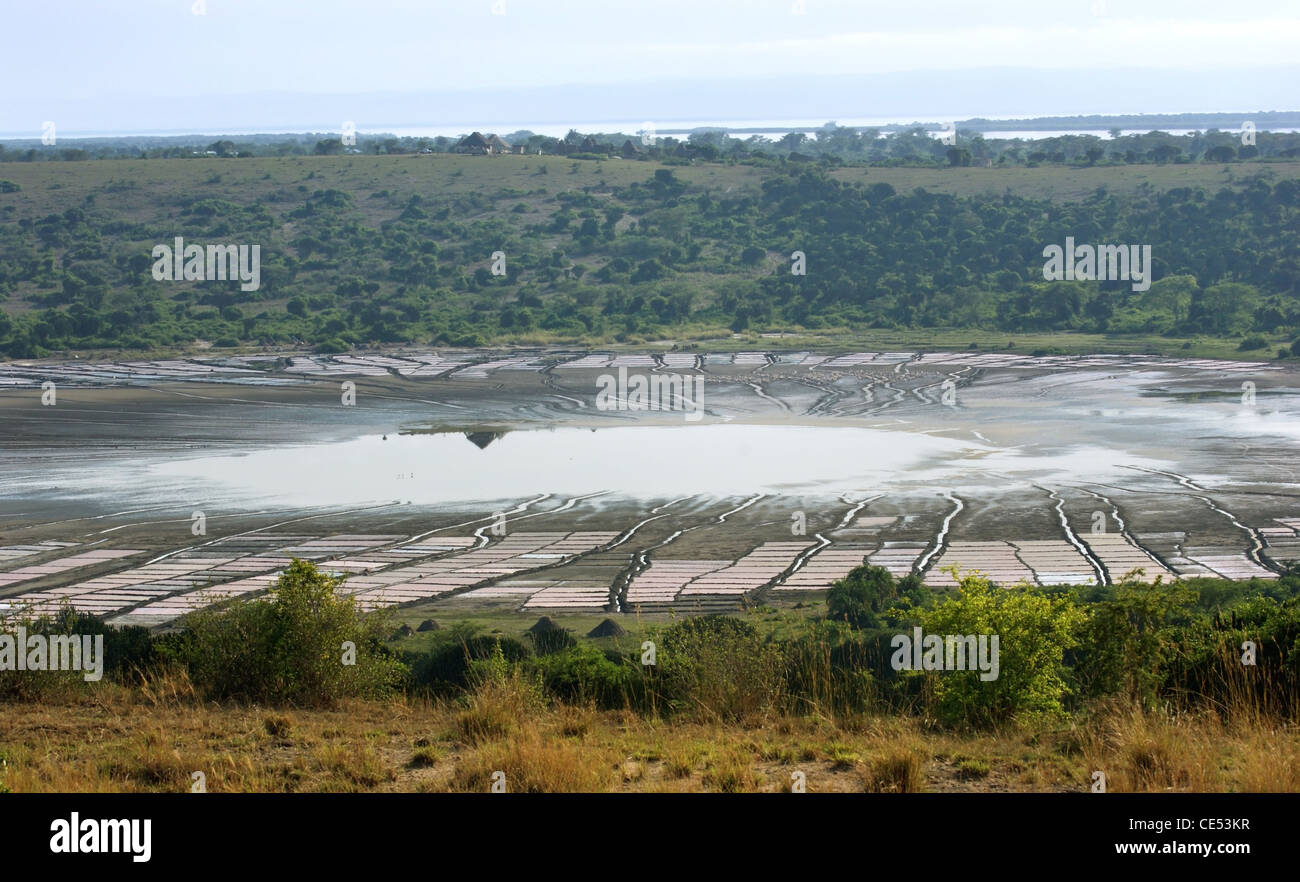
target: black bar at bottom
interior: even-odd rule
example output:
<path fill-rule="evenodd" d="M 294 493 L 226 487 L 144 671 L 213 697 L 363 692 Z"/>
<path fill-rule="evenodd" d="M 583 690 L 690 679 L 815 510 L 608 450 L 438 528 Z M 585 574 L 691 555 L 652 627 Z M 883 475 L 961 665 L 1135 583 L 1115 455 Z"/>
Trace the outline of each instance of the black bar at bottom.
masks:
<path fill-rule="evenodd" d="M 677 795 L 415 795 L 48 794 L 0 796 L 0 821 L 6 858 L 47 866 L 111 867 L 120 872 L 289 866 L 297 870 L 389 872 L 453 870 L 465 858 L 491 869 L 575 865 L 599 859 L 605 867 L 651 865 L 667 872 L 679 858 L 695 865 L 750 863 L 769 872 L 781 864 L 808 869 L 844 858 L 872 867 L 959 868 L 976 861 L 994 861 L 997 868 L 1042 867 L 1044 859 L 1079 861 L 1209 862 L 1227 870 L 1250 858 L 1286 859 L 1295 852 L 1294 816 L 1300 796 L 1275 794 L 1173 794 Z"/>

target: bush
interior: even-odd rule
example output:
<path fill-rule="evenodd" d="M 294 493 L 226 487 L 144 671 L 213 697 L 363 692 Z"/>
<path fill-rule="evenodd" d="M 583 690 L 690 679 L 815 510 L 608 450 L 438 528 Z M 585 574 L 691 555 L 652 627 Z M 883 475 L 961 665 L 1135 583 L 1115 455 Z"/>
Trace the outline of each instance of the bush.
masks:
<path fill-rule="evenodd" d="M 584 704 L 593 703 L 606 710 L 645 706 L 647 680 L 638 661 L 618 656 L 614 660 L 590 644 L 578 644 L 538 658 L 535 664 L 547 692 L 554 697 L 571 703 Z"/>
<path fill-rule="evenodd" d="M 531 653 L 525 644 L 511 637 L 491 635 L 477 635 L 465 630 L 451 630 L 431 651 L 422 654 L 404 653 L 403 660 L 410 666 L 410 679 L 413 684 L 426 687 L 437 693 L 446 694 L 469 688 L 472 684 L 474 663 L 491 659 L 499 649 L 506 662 L 513 664 L 529 658 Z"/>
<path fill-rule="evenodd" d="M 683 710 L 690 709 L 712 719 L 736 720 L 772 707 L 780 695 L 780 656 L 774 647 L 765 645 L 753 625 L 733 616 L 715 614 L 690 618 L 672 625 L 663 633 L 656 653 L 663 693 L 670 709 Z"/>
<path fill-rule="evenodd" d="M 1119 693 L 1151 708 L 1158 700 L 1158 690 L 1164 678 L 1164 670 L 1174 649 L 1169 639 L 1171 626 L 1185 622 L 1198 595 L 1184 584 L 1157 582 L 1149 586 L 1128 578 L 1114 587 L 1112 598 L 1101 599 L 1087 607 L 1078 632 L 1080 646 L 1075 673 L 1081 691 L 1089 697 Z"/>
<path fill-rule="evenodd" d="M 109 677 L 144 668 L 155 660 L 155 653 L 148 629 L 136 626 L 122 628 L 110 627 L 97 617 L 78 612 L 66 604 L 59 612 L 33 619 L 29 618 L 11 622 L 4 630 L 12 636 L 18 626 L 24 627 L 26 635 L 103 637 L 102 653 L 96 656 L 96 663 L 102 665 L 102 676 Z M 89 660 L 81 657 L 82 670 L 6 671 L 0 677 L 0 699 L 27 700 L 45 698 L 83 688 L 99 681 L 86 681 L 85 676 L 90 669 Z"/>
<path fill-rule="evenodd" d="M 338 338 L 330 338 L 319 343 L 314 347 L 314 351 L 319 354 L 333 354 L 344 353 L 350 350 L 350 346 L 345 342 Z"/>
<path fill-rule="evenodd" d="M 1024 722 L 1064 716 L 1064 700 L 1069 690 L 1065 680 L 1064 653 L 1076 644 L 1075 632 L 1084 616 L 1068 597 L 1050 598 L 1026 588 L 998 588 L 981 576 L 970 574 L 961 579 L 958 589 L 918 616 L 926 635 L 996 635 L 999 639 L 999 672 L 996 680 L 980 680 L 980 670 L 926 672 L 917 676 L 931 676 L 938 715 L 950 724 L 989 725 L 1012 721 Z"/>
<path fill-rule="evenodd" d="M 898 612 L 925 605 L 929 600 L 929 593 L 918 575 L 911 574 L 896 583 L 892 575 L 886 568 L 864 565 L 853 569 L 845 578 L 834 583 L 827 597 L 828 619 L 842 621 L 857 629 L 874 629 L 893 622 Z"/>
<path fill-rule="evenodd" d="M 873 629 L 882 626 L 879 614 L 886 606 L 895 593 L 894 579 L 888 570 L 881 567 L 864 565 L 853 569 L 845 578 L 834 582 L 827 596 L 828 619 L 845 622 L 857 629 Z"/>
<path fill-rule="evenodd" d="M 380 638 L 386 631 L 383 615 L 364 616 L 352 597 L 337 593 L 341 584 L 310 562 L 294 559 L 265 598 L 238 601 L 228 606 L 202 610 L 186 619 L 190 637 L 182 648 L 193 679 L 210 697 L 315 706 L 329 705 L 346 696 L 378 696 L 390 692 L 401 680 L 405 669 L 389 652 Z"/>

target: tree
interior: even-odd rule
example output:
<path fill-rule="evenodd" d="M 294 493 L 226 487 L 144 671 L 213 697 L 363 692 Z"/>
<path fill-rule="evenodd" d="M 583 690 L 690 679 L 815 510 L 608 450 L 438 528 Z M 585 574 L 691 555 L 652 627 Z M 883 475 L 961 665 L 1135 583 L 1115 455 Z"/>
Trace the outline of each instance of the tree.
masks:
<path fill-rule="evenodd" d="M 983 681 L 980 670 L 946 670 L 932 674 L 939 715 L 950 723 L 985 725 L 1063 716 L 1068 687 L 1065 678 L 1065 652 L 1076 645 L 1076 631 L 1084 616 L 1069 598 L 1048 598 L 1027 587 L 999 588 L 978 574 L 968 574 L 960 580 L 958 588 L 918 615 L 925 635 L 974 635 L 998 638 L 997 678 Z"/>
<path fill-rule="evenodd" d="M 651 258 L 638 265 L 636 270 L 633 274 L 631 280 L 634 283 L 646 281 L 652 281 L 661 278 L 665 275 L 665 270 L 656 258 Z"/>
<path fill-rule="evenodd" d="M 1182 152 L 1181 148 L 1175 145 L 1167 143 L 1160 143 L 1153 148 L 1150 155 L 1158 163 L 1164 163 L 1177 160 L 1181 156 Z"/>
<path fill-rule="evenodd" d="M 1236 151 L 1231 145 L 1218 145 L 1207 150 L 1206 156 L 1208 160 L 1216 162 L 1231 162 L 1236 156 Z"/>
<path fill-rule="evenodd" d="M 1186 320 L 1193 297 L 1200 291 L 1197 280 L 1193 275 L 1178 275 L 1166 276 L 1153 282 L 1150 289 L 1142 295 L 1142 304 L 1144 308 L 1165 310 L 1170 314 L 1176 326 Z"/>
<path fill-rule="evenodd" d="M 788 152 L 798 150 L 804 143 L 807 139 L 806 134 L 799 132 L 789 132 L 777 141 L 777 145 L 784 150 Z"/>
<path fill-rule="evenodd" d="M 1201 303 L 1200 320 L 1203 328 L 1214 333 L 1228 335 L 1243 332 L 1251 327 L 1254 310 L 1258 303 L 1258 292 L 1253 286 L 1235 282 L 1223 282 L 1205 289 Z"/>
<path fill-rule="evenodd" d="M 1116 587 L 1114 598 L 1089 605 L 1086 618 L 1079 623 L 1080 642 L 1085 648 L 1077 667 L 1078 679 L 1085 694 L 1097 696 L 1119 692 L 1150 707 L 1156 705 L 1167 664 L 1180 651 L 1170 638 L 1169 627 L 1184 622 L 1188 611 L 1197 599 L 1197 592 L 1182 583 L 1165 583 L 1159 578 L 1151 586 L 1139 581 L 1140 573 L 1134 571 L 1126 574 Z"/>
<path fill-rule="evenodd" d="M 828 619 L 845 622 L 856 629 L 874 629 L 882 626 L 881 616 L 900 596 L 892 574 L 884 567 L 865 565 L 854 568 L 845 578 L 834 582 L 827 598 Z"/>
<path fill-rule="evenodd" d="M 232 606 L 205 609 L 189 618 L 184 655 L 194 680 L 213 697 L 315 706 L 329 705 L 346 696 L 375 696 L 385 694 L 398 684 L 406 669 L 389 655 L 381 641 L 385 632 L 383 616 L 364 616 L 353 597 L 339 593 L 342 582 L 321 571 L 311 562 L 294 559 L 265 597 L 235 602 Z"/>

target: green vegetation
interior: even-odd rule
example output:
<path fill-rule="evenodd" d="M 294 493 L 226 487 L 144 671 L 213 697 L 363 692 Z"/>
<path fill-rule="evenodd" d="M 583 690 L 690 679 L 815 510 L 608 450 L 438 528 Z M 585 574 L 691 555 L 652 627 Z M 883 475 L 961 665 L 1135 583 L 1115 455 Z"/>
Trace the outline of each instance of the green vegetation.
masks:
<path fill-rule="evenodd" d="M 847 162 L 880 165 L 1082 165 L 1218 163 L 1300 155 L 1300 134 L 1268 131 L 1296 126 L 1295 113 L 1268 112 L 1253 115 L 1259 131 L 1254 144 L 1242 144 L 1239 117 L 1229 114 L 1179 114 L 1108 117 L 1042 118 L 1035 120 L 969 120 L 957 123 L 952 144 L 935 139 L 936 127 L 912 126 L 850 127 L 829 122 L 813 133 L 778 129 L 741 140 L 716 127 L 666 134 L 646 145 L 638 134 L 569 132 L 563 139 L 522 130 L 504 135 L 510 153 L 532 156 L 540 154 L 583 160 L 618 158 L 671 162 L 782 159 L 795 162 Z M 459 138 L 357 134 L 355 145 L 345 145 L 340 137 L 306 133 L 295 135 L 257 135 L 207 142 L 199 136 L 137 136 L 77 139 L 76 146 L 36 147 L 37 142 L 20 140 L 0 145 L 0 162 L 18 163 L 83 161 L 90 159 L 184 159 L 310 156 L 444 154 L 466 152 Z M 986 132 L 1079 130 L 1042 139 L 985 138 Z M 1185 135 L 1174 135 L 1154 127 L 1198 129 Z M 1086 130 L 1109 129 L 1112 137 L 1106 141 Z M 1123 136 L 1122 129 L 1145 130 Z"/>
<path fill-rule="evenodd" d="M 485 792 L 504 768 L 511 792 L 638 790 L 789 791 L 793 770 L 806 771 L 809 791 L 1087 790 L 1091 770 L 1105 769 L 1111 791 L 1293 791 L 1299 789 L 1295 727 L 1300 717 L 1300 565 L 1273 581 L 1198 579 L 1145 586 L 1132 577 L 1115 586 L 994 587 L 977 574 L 966 574 L 957 588 L 905 603 L 906 591 L 866 566 L 850 575 L 856 597 L 881 625 L 859 627 L 808 608 L 783 610 L 761 606 L 745 616 L 705 616 L 658 624 L 629 622 L 633 634 L 577 642 L 537 655 L 525 639 L 526 615 L 495 616 L 500 633 L 464 623 L 378 642 L 382 616 L 359 621 L 348 603 L 332 599 L 334 584 L 310 564 L 295 562 L 273 595 L 190 617 L 168 634 L 113 628 L 74 613 L 27 623 L 30 633 L 103 633 L 111 664 L 102 682 L 85 682 L 76 672 L 1 674 L 0 790 L 68 792 L 90 781 L 100 790 L 189 790 L 193 769 L 205 770 L 210 791 L 403 790 Z M 1000 636 L 999 677 L 982 682 L 969 670 L 896 671 L 891 664 L 891 638 L 916 627 L 933 634 L 993 631 Z M 333 644 L 355 634 L 358 666 L 343 666 Z M 642 665 L 643 640 L 656 643 L 656 664 Z M 1246 641 L 1253 645 L 1256 665 L 1241 663 Z"/>
<path fill-rule="evenodd" d="M 896 582 L 888 570 L 882 567 L 863 566 L 854 569 L 844 578 L 833 585 L 827 596 L 828 618 L 846 622 L 855 628 L 880 628 L 883 620 L 890 618 L 887 613 L 899 604 L 907 608 L 923 606 L 928 601 L 928 590 L 918 576 L 910 575 Z"/>
<path fill-rule="evenodd" d="M 153 680 L 155 670 L 181 670 L 201 697 L 288 706 L 333 706 L 345 698 L 404 693 L 463 703 L 457 726 L 474 743 L 514 730 L 529 707 L 589 707 L 719 726 L 764 716 L 796 717 L 872 713 L 933 720 L 953 730 L 1059 725 L 1108 700 L 1147 710 L 1241 709 L 1292 721 L 1300 711 L 1300 565 L 1274 581 L 1202 579 L 1144 585 L 1132 574 L 1116 586 L 996 587 L 978 574 L 965 574 L 952 591 L 921 593 L 910 578 L 896 584 L 887 571 L 863 565 L 836 586 L 825 616 L 764 607 L 747 616 L 706 615 L 654 626 L 621 642 L 547 639 L 534 651 L 525 640 L 463 624 L 384 642 L 384 615 L 361 616 L 336 582 L 305 561 L 292 564 L 268 597 L 214 608 L 187 617 L 180 631 L 150 637 L 143 629 L 111 629 L 90 619 L 43 621 L 54 633 L 94 625 L 119 657 L 105 681 Z M 892 638 L 918 627 L 928 634 L 999 636 L 998 676 L 982 680 L 973 658 L 965 670 L 896 670 Z M 97 688 L 74 677 L 50 677 L 45 692 L 7 674 L 2 698 L 17 702 Z M 1242 665 L 1241 646 L 1248 641 L 1256 647 L 1256 665 Z M 644 638 L 655 643 L 654 665 L 643 664 Z M 346 640 L 356 645 L 351 665 L 341 651 Z"/>
<path fill-rule="evenodd" d="M 302 705 L 328 705 L 346 696 L 375 696 L 385 694 L 400 683 L 405 671 L 381 641 L 384 623 L 381 616 L 363 616 L 352 597 L 336 592 L 340 583 L 307 561 L 295 560 L 282 574 L 265 599 L 241 600 L 229 605 L 205 609 L 191 616 L 180 639 L 169 641 L 172 655 L 186 666 L 191 676 L 213 698 Z"/>
<path fill-rule="evenodd" d="M 1043 717 L 1062 717 L 1067 690 L 1065 652 L 1076 645 L 1075 633 L 1086 616 L 1068 597 L 1052 598 L 1017 588 L 1001 589 L 975 573 L 962 578 L 959 589 L 951 596 L 945 596 L 918 617 L 925 632 L 940 635 L 998 635 L 1000 666 L 995 679 L 983 680 L 979 670 L 949 671 L 934 679 L 935 699 L 939 714 L 948 722 L 987 725 L 1013 721 L 1032 722 Z"/>
<path fill-rule="evenodd" d="M 0 195 L 0 353 L 27 358 L 70 349 L 150 351 L 310 342 L 323 352 L 383 343 L 476 346 L 492 343 L 622 343 L 782 332 L 799 339 L 862 340 L 880 337 L 1004 345 L 1008 335 L 1058 336 L 1041 349 L 1182 347 L 1269 356 L 1300 336 L 1299 263 L 1293 240 L 1300 206 L 1300 161 L 1283 158 L 1247 162 L 975 167 L 929 161 L 873 165 L 869 152 L 858 165 L 758 157 L 579 160 L 556 156 L 364 155 L 7 163 Z M 1044 282 L 1042 249 L 1071 235 L 1079 243 L 1150 243 L 1157 280 L 1148 291 L 1133 291 L 1128 282 Z M 238 281 L 155 281 L 151 249 L 178 236 L 193 244 L 256 244 L 261 246 L 261 287 L 243 292 Z M 807 276 L 790 274 L 792 252 L 806 253 Z M 492 274 L 492 253 L 505 253 L 505 275 Z"/>

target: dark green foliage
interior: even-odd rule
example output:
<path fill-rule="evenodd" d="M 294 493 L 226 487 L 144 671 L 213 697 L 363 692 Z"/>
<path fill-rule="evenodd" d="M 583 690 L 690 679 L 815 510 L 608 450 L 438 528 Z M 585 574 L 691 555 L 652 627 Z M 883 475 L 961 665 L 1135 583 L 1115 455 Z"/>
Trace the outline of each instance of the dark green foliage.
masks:
<path fill-rule="evenodd" d="M 642 708 L 646 707 L 648 680 L 639 663 L 639 659 L 604 653 L 589 644 L 578 644 L 539 657 L 535 664 L 547 692 L 558 699 L 579 704 L 593 704 L 604 709 Z"/>
<path fill-rule="evenodd" d="M 382 695 L 404 682 L 413 691 L 449 696 L 474 688 L 488 671 L 523 676 L 553 700 L 712 720 L 744 721 L 769 712 L 797 714 L 919 713 L 959 728 L 1079 713 L 1095 701 L 1119 697 L 1152 707 L 1211 708 L 1222 714 L 1272 712 L 1285 719 L 1300 719 L 1300 565 L 1291 564 L 1277 580 L 1191 579 L 1170 584 L 1004 588 L 967 578 L 960 589 L 929 596 L 915 575 L 895 581 L 879 568 L 860 566 L 836 587 L 827 618 L 810 618 L 796 612 L 746 616 L 707 615 L 684 619 L 646 635 L 656 646 L 656 665 L 643 665 L 639 650 L 604 650 L 555 627 L 529 633 L 537 652 L 525 641 L 458 625 L 419 636 L 434 641 L 427 651 L 392 653 L 381 638 L 392 630 L 381 617 L 361 617 L 346 597 L 334 596 L 335 582 L 305 562 L 290 566 L 271 599 L 245 601 L 188 617 L 182 629 L 155 636 L 140 628 L 116 628 L 70 610 L 26 624 L 30 633 L 105 635 L 106 679 L 127 679 L 153 666 L 185 665 L 201 695 L 224 700 L 319 705 L 350 695 Z M 999 634 L 1001 671 L 996 681 L 980 682 L 976 672 L 912 672 L 893 669 L 891 639 L 918 624 L 929 634 Z M 93 688 L 79 673 L 0 672 L 0 699 L 43 700 Z M 342 640 L 355 641 L 357 666 L 340 665 Z M 1242 665 L 1243 643 L 1255 646 L 1256 665 Z"/>
<path fill-rule="evenodd" d="M 191 636 L 183 648 L 192 678 L 210 697 L 313 706 L 328 705 L 345 696 L 376 696 L 385 694 L 399 683 L 404 671 L 381 640 L 388 630 L 381 616 L 363 615 L 350 596 L 337 593 L 339 582 L 306 561 L 294 560 L 265 598 L 237 601 L 227 606 L 206 609 L 187 618 L 186 624 Z"/>
<path fill-rule="evenodd" d="M 854 569 L 843 579 L 836 581 L 828 593 L 827 600 L 828 618 L 837 621 L 843 621 L 857 629 L 881 627 L 880 613 L 887 608 L 896 593 L 894 580 L 889 571 L 881 567 L 863 565 Z"/>
<path fill-rule="evenodd" d="M 874 629 L 893 622 L 895 617 L 888 614 L 891 609 L 903 612 L 914 607 L 924 606 L 929 601 L 929 593 L 919 575 L 911 574 L 896 582 L 888 570 L 878 566 L 863 565 L 854 569 L 845 578 L 835 582 L 827 596 L 828 619 L 845 622 L 857 629 Z"/>
<path fill-rule="evenodd" d="M 440 635 L 439 643 L 428 653 L 404 653 L 403 658 L 410 668 L 410 681 L 415 685 L 429 688 L 432 692 L 445 694 L 468 688 L 472 682 L 474 663 L 492 659 L 499 648 L 506 662 L 514 664 L 530 658 L 532 654 L 525 644 L 514 638 L 506 636 L 468 634 L 455 628 Z"/>
<path fill-rule="evenodd" d="M 98 658 L 104 680 L 125 678 L 153 664 L 157 659 L 148 629 L 135 626 L 119 627 L 109 626 L 100 619 L 65 606 L 57 613 L 32 619 L 9 621 L 0 631 L 13 637 L 20 624 L 27 635 L 91 637 L 103 636 L 102 656 Z M 85 676 L 89 668 L 89 660 L 82 656 L 83 671 L 22 671 L 12 670 L 0 671 L 0 699 L 31 700 L 94 685 L 97 681 L 86 681 Z"/>
<path fill-rule="evenodd" d="M 769 158 L 741 157 L 756 168 L 754 187 L 732 189 L 691 182 L 672 168 L 645 166 L 645 179 L 596 189 L 429 193 L 345 191 L 347 180 L 316 190 L 316 183 L 267 184 L 222 194 L 221 185 L 157 199 L 156 214 L 140 220 L 119 206 L 138 185 L 129 177 L 102 185 L 103 198 L 55 212 L 0 196 L 0 298 L 7 298 L 0 334 L 0 353 L 23 358 L 69 348 L 168 349 L 205 339 L 222 346 L 308 342 L 324 353 L 384 342 L 471 346 L 535 335 L 551 339 L 624 340 L 710 328 L 740 331 L 955 327 L 1028 333 L 1063 331 L 1233 338 L 1248 352 L 1272 336 L 1300 332 L 1300 268 L 1292 246 L 1300 208 L 1300 184 L 1290 177 L 1245 176 L 1218 189 L 1183 187 L 1118 194 L 1100 190 L 1069 202 L 991 193 L 964 196 L 840 180 L 824 163 L 779 164 Z M 1087 229 L 1089 243 L 1150 243 L 1157 279 L 1148 292 L 1115 283 L 1042 281 L 1043 247 Z M 261 288 L 243 292 L 238 281 L 170 282 L 153 280 L 151 248 L 181 231 L 188 241 L 261 243 Z M 868 145 L 838 129 L 815 141 L 817 151 L 845 150 L 859 161 L 947 166 L 946 148 L 932 137 L 901 134 Z M 765 264 L 766 253 L 786 254 L 803 249 L 814 272 L 795 277 L 783 261 Z M 1049 152 L 1067 162 L 1098 163 L 1084 148 Z M 486 265 L 497 249 L 509 254 L 506 276 L 493 276 Z"/>
<path fill-rule="evenodd" d="M 704 615 L 686 619 L 672 625 L 664 631 L 657 644 L 657 662 L 660 693 L 669 709 L 700 714 L 709 718 L 736 720 L 769 708 L 779 695 L 781 678 L 780 657 L 777 647 L 766 643 L 752 624 L 739 618 L 725 615 Z"/>

